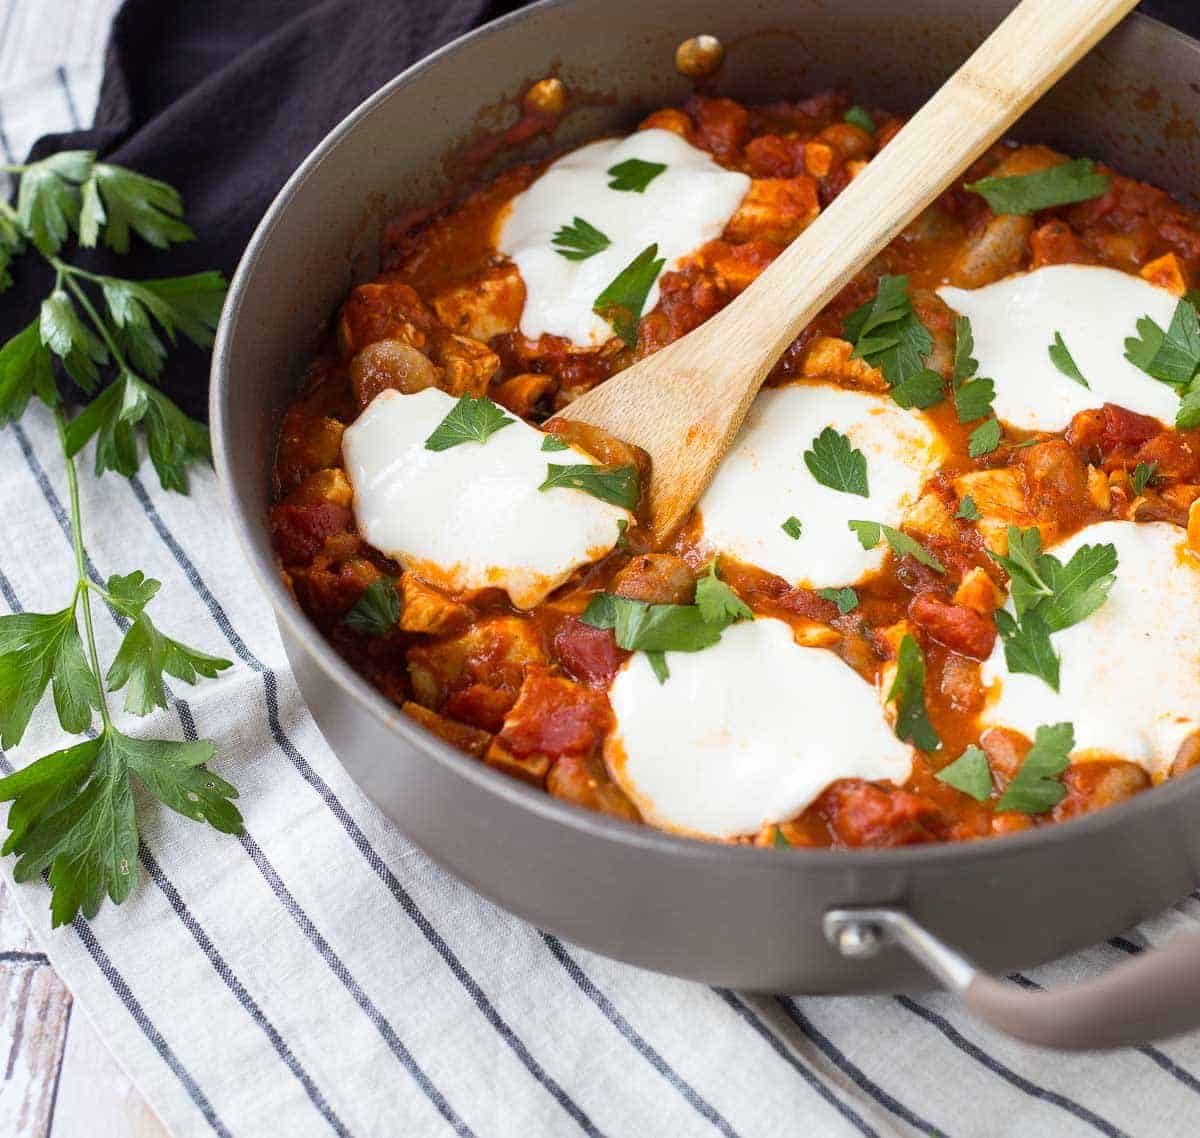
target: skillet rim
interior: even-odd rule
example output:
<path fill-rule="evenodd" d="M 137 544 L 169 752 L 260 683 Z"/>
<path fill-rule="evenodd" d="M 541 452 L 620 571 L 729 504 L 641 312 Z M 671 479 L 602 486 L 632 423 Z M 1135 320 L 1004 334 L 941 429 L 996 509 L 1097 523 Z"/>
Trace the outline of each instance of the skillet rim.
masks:
<path fill-rule="evenodd" d="M 845 849 L 798 847 L 782 850 L 701 840 L 611 817 L 559 799 L 489 767 L 428 732 L 383 697 L 334 650 L 282 583 L 275 560 L 262 554 L 263 518 L 243 502 L 235 485 L 228 436 L 229 409 L 234 399 L 231 364 L 239 317 L 250 280 L 273 233 L 296 196 L 333 150 L 377 107 L 425 73 L 453 57 L 464 44 L 480 42 L 549 10 L 571 6 L 575 0 L 540 0 L 456 38 L 395 76 L 342 118 L 307 155 L 273 199 L 250 238 L 233 275 L 213 346 L 209 405 L 214 469 L 232 529 L 261 590 L 265 591 L 277 623 L 329 681 L 400 740 L 485 791 L 557 824 L 595 838 L 694 862 L 726 864 L 740 858 L 748 871 L 752 859 L 778 870 L 781 854 L 799 869 L 902 870 L 933 864 L 998 863 L 1037 847 L 1051 848 L 1110 830 L 1136 825 L 1146 812 L 1166 812 L 1178 798 L 1200 797 L 1200 775 L 1169 779 L 1124 802 L 1073 819 L 997 837 L 893 847 Z M 1200 49 L 1200 41 L 1153 17 L 1134 10 L 1122 23 L 1152 26 L 1156 35 L 1167 34 Z M 352 766 L 342 764 L 357 784 Z"/>

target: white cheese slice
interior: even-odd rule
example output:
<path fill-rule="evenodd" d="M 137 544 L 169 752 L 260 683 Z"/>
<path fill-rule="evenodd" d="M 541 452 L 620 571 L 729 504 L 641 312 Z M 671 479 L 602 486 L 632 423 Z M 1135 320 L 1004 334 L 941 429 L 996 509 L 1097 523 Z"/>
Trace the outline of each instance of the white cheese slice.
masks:
<path fill-rule="evenodd" d="M 1135 335 L 1137 319 L 1149 314 L 1165 330 L 1178 302 L 1172 294 L 1135 276 L 1102 266 L 1056 265 L 1005 278 L 975 291 L 945 286 L 936 291 L 950 308 L 970 318 L 980 375 L 995 380 L 994 410 L 1000 419 L 1025 430 L 1063 431 L 1077 412 L 1109 402 L 1172 423 L 1180 401 L 1171 386 L 1150 377 L 1124 358 L 1124 339 Z M 1071 356 L 1090 386 L 1085 388 L 1056 369 L 1047 353 L 1056 332 L 1061 334 Z"/>
<path fill-rule="evenodd" d="M 864 551 L 847 522 L 859 518 L 897 527 L 947 450 L 922 414 L 901 409 L 890 397 L 843 389 L 826 384 L 795 384 L 760 392 L 738 437 L 699 504 L 705 542 L 714 549 L 787 579 L 790 583 L 815 588 L 853 584 L 882 565 L 886 547 Z M 827 425 L 846 435 L 866 457 L 869 497 L 837 491 L 818 483 L 802 457 Z M 800 537 L 794 540 L 780 527 L 792 515 L 801 523 Z"/>
<path fill-rule="evenodd" d="M 457 401 L 436 387 L 411 395 L 385 389 L 343 434 L 345 468 L 354 488 L 354 510 L 359 531 L 368 543 L 436 584 L 455 592 L 492 587 L 503 588 L 518 608 L 532 608 L 580 566 L 600 558 L 614 546 L 620 534 L 618 521 L 632 521 L 629 511 L 572 488 L 537 489 L 546 478 L 548 462 L 564 465 L 595 462 L 578 448 L 549 453 L 540 450 L 545 435 L 518 419 L 489 437 L 485 444 L 469 442 L 441 451 L 428 451 L 423 444 Z"/>
<path fill-rule="evenodd" d="M 613 775 L 649 821 L 665 828 L 722 839 L 755 832 L 763 825 L 792 818 L 808 806 L 831 782 L 845 777 L 905 782 L 911 770 L 911 750 L 893 735 L 875 690 L 830 650 L 797 646 L 786 622 L 761 618 L 729 627 L 717 645 L 696 653 L 666 652 L 670 677 L 660 685 L 643 653 L 636 653 L 615 678 L 609 695 L 618 724 L 605 752 Z"/>
<path fill-rule="evenodd" d="M 722 168 L 709 155 L 668 130 L 648 129 L 619 140 L 603 140 L 586 145 L 560 158 L 515 199 L 501 219 L 495 245 L 517 265 L 527 293 L 519 330 L 532 340 L 546 333 L 563 337 L 580 346 L 596 346 L 613 337 L 612 328 L 592 311 L 597 298 L 636 256 L 653 243 L 668 270 L 677 267 L 682 257 L 719 236 L 750 186 L 749 176 Z M 611 244 L 600 252 L 580 261 L 564 258 L 551 244 L 555 233 L 578 216 L 610 238 Z M 667 166 L 640 192 L 609 189 L 609 168 L 634 158 Z M 658 284 L 653 285 L 643 311 L 650 311 L 658 301 Z"/>
<path fill-rule="evenodd" d="M 1090 751 L 1139 763 L 1154 777 L 1166 772 L 1185 737 L 1200 728 L 1200 566 L 1184 548 L 1184 531 L 1168 523 L 1112 522 L 1092 524 L 1050 551 L 1065 563 L 1082 544 L 1114 544 L 1118 558 L 1116 581 L 1106 601 L 1085 620 L 1050 637 L 1061 658 L 1059 693 L 1036 676 L 1007 672 L 1001 640 L 981 671 L 985 685 L 995 685 L 981 720 L 987 725 L 1013 728 L 1032 739 L 1039 725 L 1070 721 L 1074 727 L 1077 758 Z"/>

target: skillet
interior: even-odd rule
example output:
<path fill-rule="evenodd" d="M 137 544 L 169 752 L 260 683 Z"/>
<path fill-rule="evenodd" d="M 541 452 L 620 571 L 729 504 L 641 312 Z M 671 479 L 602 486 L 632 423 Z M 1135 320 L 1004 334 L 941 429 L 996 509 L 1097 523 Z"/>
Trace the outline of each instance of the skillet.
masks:
<path fill-rule="evenodd" d="M 211 416 L 215 459 L 238 542 L 274 608 L 295 675 L 317 723 L 352 776 L 390 819 L 446 869 L 519 916 L 586 947 L 649 968 L 736 989 L 818 993 L 898 991 L 928 987 L 930 973 L 992 1023 L 1034 1042 L 1069 1047 L 1116 1046 L 1200 1026 L 1200 934 L 1188 935 L 1073 990 L 1039 996 L 999 985 L 985 974 L 1026 967 L 1103 939 L 1172 903 L 1200 882 L 1200 775 L 1192 773 L 1095 815 L 999 839 L 882 850 L 766 850 L 696 842 L 585 811 L 516 782 L 453 749 L 409 720 L 339 658 L 288 593 L 278 574 L 265 522 L 277 425 L 333 312 L 353 284 L 374 274 L 382 224 L 397 208 L 435 201 L 502 166 L 632 125 L 651 108 L 682 102 L 694 85 L 672 66 L 676 45 L 696 33 L 714 34 L 726 46 L 725 62 L 704 89 L 756 103 L 847 85 L 860 102 L 911 112 L 952 72 L 1012 6 L 1004 0 L 909 0 L 903 7 L 871 0 L 653 0 L 618 6 L 609 0 L 544 0 L 452 43 L 399 76 L 337 125 L 290 179 L 260 223 L 235 274 L 214 351 Z M 1200 133 L 1195 113 L 1200 43 L 1136 13 L 1107 38 L 1022 121 L 1016 135 L 1105 161 L 1196 206 L 1200 180 Z M 488 138 L 516 119 L 521 92 L 549 73 L 565 82 L 572 108 L 551 136 L 493 153 Z"/>

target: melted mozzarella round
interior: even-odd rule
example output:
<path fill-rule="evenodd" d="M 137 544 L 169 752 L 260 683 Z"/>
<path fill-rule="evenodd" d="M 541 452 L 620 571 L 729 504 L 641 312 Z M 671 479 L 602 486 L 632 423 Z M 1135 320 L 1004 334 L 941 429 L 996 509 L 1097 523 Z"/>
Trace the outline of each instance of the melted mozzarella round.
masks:
<path fill-rule="evenodd" d="M 354 488 L 354 510 L 359 531 L 370 544 L 439 586 L 456 592 L 491 587 L 504 589 L 518 608 L 532 608 L 580 566 L 602 557 L 619 539 L 619 521 L 633 519 L 628 511 L 571 488 L 537 489 L 546 478 L 548 460 L 561 464 L 595 462 L 578 448 L 551 454 L 539 450 L 545 436 L 519 419 L 490 436 L 485 444 L 468 442 L 440 452 L 425 450 L 424 443 L 457 401 L 436 387 L 409 396 L 390 389 L 380 393 L 343 435 L 343 452 L 346 469 Z"/>
<path fill-rule="evenodd" d="M 643 653 L 636 653 L 615 678 L 609 695 L 618 724 L 606 752 L 612 774 L 650 822 L 660 827 L 720 838 L 755 832 L 763 825 L 792 818 L 810 804 L 832 781 L 842 778 L 885 779 L 901 784 L 910 776 L 911 750 L 891 733 L 875 690 L 828 649 L 798 647 L 787 624 L 768 617 L 728 627 L 717 645 L 695 653 L 666 652 L 670 677 L 660 685 Z"/>
<path fill-rule="evenodd" d="M 1150 377 L 1124 358 L 1124 339 L 1135 335 L 1137 320 L 1147 314 L 1166 329 L 1178 302 L 1172 294 L 1130 274 L 1099 266 L 1054 265 L 1006 278 L 974 291 L 945 286 L 936 291 L 950 308 L 970 318 L 980 374 L 995 380 L 994 410 L 1001 420 L 1029 430 L 1054 431 L 1066 429 L 1075 413 L 1109 402 L 1172 423 L 1180 402 L 1172 387 Z M 1047 353 L 1056 333 L 1061 333 L 1069 353 L 1091 388 L 1085 388 L 1057 370 Z"/>
<path fill-rule="evenodd" d="M 519 330 L 530 339 L 552 333 L 581 346 L 596 346 L 613 337 L 612 328 L 592 311 L 597 298 L 636 256 L 653 243 L 669 269 L 676 267 L 682 257 L 719 236 L 749 187 L 750 179 L 744 174 L 723 169 L 709 155 L 668 130 L 647 129 L 623 139 L 595 141 L 560 158 L 514 200 L 502 220 L 495 244 L 517 265 L 527 292 Z M 610 246 L 582 261 L 568 260 L 553 248 L 552 239 L 560 227 L 569 226 L 578 216 L 610 238 Z M 667 165 L 641 192 L 611 190 L 609 168 L 633 158 Z M 646 299 L 644 311 L 650 311 L 658 301 L 657 283 Z"/>
<path fill-rule="evenodd" d="M 1032 739 L 1039 725 L 1070 721 L 1074 726 L 1077 757 L 1088 750 L 1140 763 L 1153 777 L 1165 773 L 1184 739 L 1200 727 L 1200 567 L 1183 548 L 1183 531 L 1168 523 L 1116 522 L 1093 524 L 1052 550 L 1064 564 L 1081 544 L 1114 544 L 1118 557 L 1116 581 L 1106 601 L 1085 620 L 1050 637 L 1061 658 L 1060 690 L 1057 694 L 1039 677 L 1007 671 L 1001 640 L 982 669 L 984 683 L 997 685 L 982 720 L 988 725 L 1011 727 Z"/>
<path fill-rule="evenodd" d="M 849 520 L 864 519 L 898 527 L 945 452 L 944 448 L 922 415 L 901 409 L 888 397 L 822 385 L 804 384 L 764 390 L 758 395 L 740 434 L 699 503 L 705 542 L 714 549 L 783 577 L 791 583 L 815 588 L 852 584 L 882 565 L 885 547 L 865 551 L 848 527 Z M 805 465 L 803 454 L 827 425 L 846 435 L 866 457 L 869 498 L 834 490 L 819 484 Z M 780 528 L 791 515 L 801 522 L 801 536 L 795 540 Z"/>

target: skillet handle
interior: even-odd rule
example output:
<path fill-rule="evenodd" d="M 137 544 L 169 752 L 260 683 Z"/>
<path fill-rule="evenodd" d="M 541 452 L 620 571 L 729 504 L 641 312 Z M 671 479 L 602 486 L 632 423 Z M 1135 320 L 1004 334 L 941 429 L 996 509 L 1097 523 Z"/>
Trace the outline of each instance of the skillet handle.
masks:
<path fill-rule="evenodd" d="M 1065 1050 L 1103 1049 L 1144 1044 L 1200 1027 L 1200 933 L 1178 934 L 1169 944 L 1116 967 L 1103 976 L 1069 988 L 1048 992 L 1033 992 L 998 982 L 936 937 L 899 908 L 829 909 L 822 924 L 829 943 L 844 957 L 859 959 L 870 957 L 888 944 L 902 948 L 949 990 L 961 996 L 968 1009 L 987 1024 L 1025 1042 Z"/>

